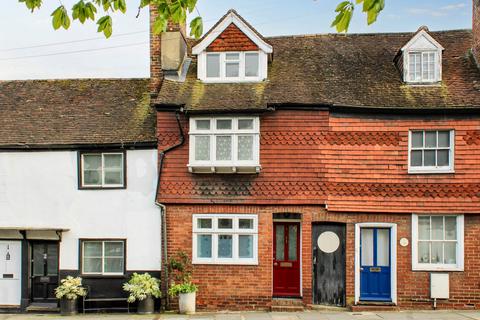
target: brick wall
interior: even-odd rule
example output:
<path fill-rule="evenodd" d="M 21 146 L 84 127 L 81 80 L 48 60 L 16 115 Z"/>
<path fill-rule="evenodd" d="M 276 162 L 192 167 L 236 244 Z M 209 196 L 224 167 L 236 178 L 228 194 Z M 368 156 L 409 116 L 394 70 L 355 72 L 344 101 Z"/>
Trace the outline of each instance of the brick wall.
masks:
<path fill-rule="evenodd" d="M 207 48 L 207 51 L 211 52 L 234 51 L 257 51 L 259 50 L 258 46 L 239 29 L 235 24 L 231 23 Z"/>
<path fill-rule="evenodd" d="M 355 223 L 366 222 L 385 222 L 397 224 L 397 241 L 402 238 L 409 238 L 409 245 L 405 247 L 397 246 L 397 291 L 399 307 L 405 309 L 431 309 L 432 304 L 429 298 L 429 272 L 411 272 L 411 214 L 391 214 L 387 215 L 344 213 L 329 213 L 319 206 L 300 206 L 202 205 L 168 205 L 167 210 L 168 248 L 169 255 L 180 250 L 187 251 L 191 256 L 192 244 L 192 213 L 226 213 L 259 214 L 259 262 L 258 266 L 200 265 L 194 266 L 194 282 L 198 284 L 200 289 L 197 295 L 197 305 L 200 310 L 253 310 L 268 309 L 271 303 L 273 270 L 272 264 L 273 222 L 272 213 L 293 212 L 302 214 L 302 265 L 303 301 L 306 306 L 312 302 L 312 243 L 311 234 L 312 222 L 338 222 L 345 223 L 347 232 L 346 251 L 346 287 L 347 305 L 353 305 L 355 292 L 354 281 L 354 271 Z M 450 308 L 466 309 L 480 307 L 480 250 L 477 236 L 480 231 L 480 215 L 467 215 L 465 219 L 465 272 L 450 272 L 450 288 L 451 300 L 438 302 L 438 309 Z"/>
<path fill-rule="evenodd" d="M 164 203 L 211 203 L 264 204 L 327 204 L 330 211 L 413 213 L 438 212 L 463 213 L 480 213 L 480 147 L 480 118 L 476 116 L 449 118 L 394 116 L 361 116 L 330 114 L 326 111 L 285 111 L 270 112 L 261 116 L 261 138 L 260 161 L 263 169 L 259 175 L 226 175 L 190 174 L 186 167 L 188 160 L 188 138 L 183 146 L 167 155 L 158 199 Z M 408 129 L 455 129 L 455 174 L 416 175 L 408 174 Z M 180 140 L 174 113 L 160 112 L 157 119 L 160 150 Z M 184 129 L 188 134 L 188 120 L 183 118 Z"/>
<path fill-rule="evenodd" d="M 473 0 L 473 26 L 472 24 L 473 32 L 473 51 L 477 62 L 480 66 L 480 0 Z"/>

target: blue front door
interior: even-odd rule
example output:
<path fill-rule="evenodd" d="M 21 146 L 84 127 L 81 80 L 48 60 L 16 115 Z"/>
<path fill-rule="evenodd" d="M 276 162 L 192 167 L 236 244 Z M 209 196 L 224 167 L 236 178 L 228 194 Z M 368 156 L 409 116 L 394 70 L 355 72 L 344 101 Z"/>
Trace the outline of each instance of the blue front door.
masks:
<path fill-rule="evenodd" d="M 362 228 L 360 238 L 360 300 L 367 301 L 391 301 L 391 265 L 390 242 L 390 229 L 382 228 Z"/>

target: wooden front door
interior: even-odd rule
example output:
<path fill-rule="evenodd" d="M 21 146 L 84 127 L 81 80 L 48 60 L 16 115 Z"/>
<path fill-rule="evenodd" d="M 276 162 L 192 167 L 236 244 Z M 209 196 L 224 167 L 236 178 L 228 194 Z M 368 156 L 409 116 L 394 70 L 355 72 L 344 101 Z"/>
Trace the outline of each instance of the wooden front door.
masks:
<path fill-rule="evenodd" d="M 31 243 L 31 278 L 32 300 L 36 302 L 52 302 L 56 301 L 54 290 L 58 285 L 58 272 L 59 268 L 58 263 L 59 259 L 58 248 L 59 250 L 58 242 L 48 241 L 36 241 Z"/>
<path fill-rule="evenodd" d="M 277 297 L 300 297 L 300 223 L 296 222 L 274 222 L 274 236 L 273 243 L 274 247 L 273 254 L 273 295 Z"/>
<path fill-rule="evenodd" d="M 345 225 L 339 224 L 314 224 L 312 227 L 313 268 L 313 303 L 322 305 L 345 306 L 346 287 L 346 256 L 345 245 L 346 229 Z"/>

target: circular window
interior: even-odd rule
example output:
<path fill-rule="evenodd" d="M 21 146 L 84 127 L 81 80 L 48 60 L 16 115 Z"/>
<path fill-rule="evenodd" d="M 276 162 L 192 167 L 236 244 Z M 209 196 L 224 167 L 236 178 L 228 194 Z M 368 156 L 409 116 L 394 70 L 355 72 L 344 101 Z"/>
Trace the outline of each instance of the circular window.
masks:
<path fill-rule="evenodd" d="M 317 242 L 319 249 L 325 253 L 331 253 L 335 252 L 338 248 L 340 244 L 340 240 L 336 233 L 329 231 L 325 231 L 327 232 L 324 232 L 318 237 Z"/>

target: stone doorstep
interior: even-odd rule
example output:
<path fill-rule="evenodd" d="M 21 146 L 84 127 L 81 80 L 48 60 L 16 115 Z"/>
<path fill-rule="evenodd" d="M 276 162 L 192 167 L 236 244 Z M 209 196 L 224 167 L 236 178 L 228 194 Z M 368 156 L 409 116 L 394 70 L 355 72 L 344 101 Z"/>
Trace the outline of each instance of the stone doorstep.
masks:
<path fill-rule="evenodd" d="M 353 312 L 364 312 L 383 311 L 400 311 L 399 307 L 394 304 L 390 303 L 358 303 L 360 304 L 350 306 L 350 310 Z"/>
<path fill-rule="evenodd" d="M 298 298 L 273 298 L 271 304 L 271 311 L 274 312 L 297 312 L 304 311 L 304 305 L 302 299 Z"/>

